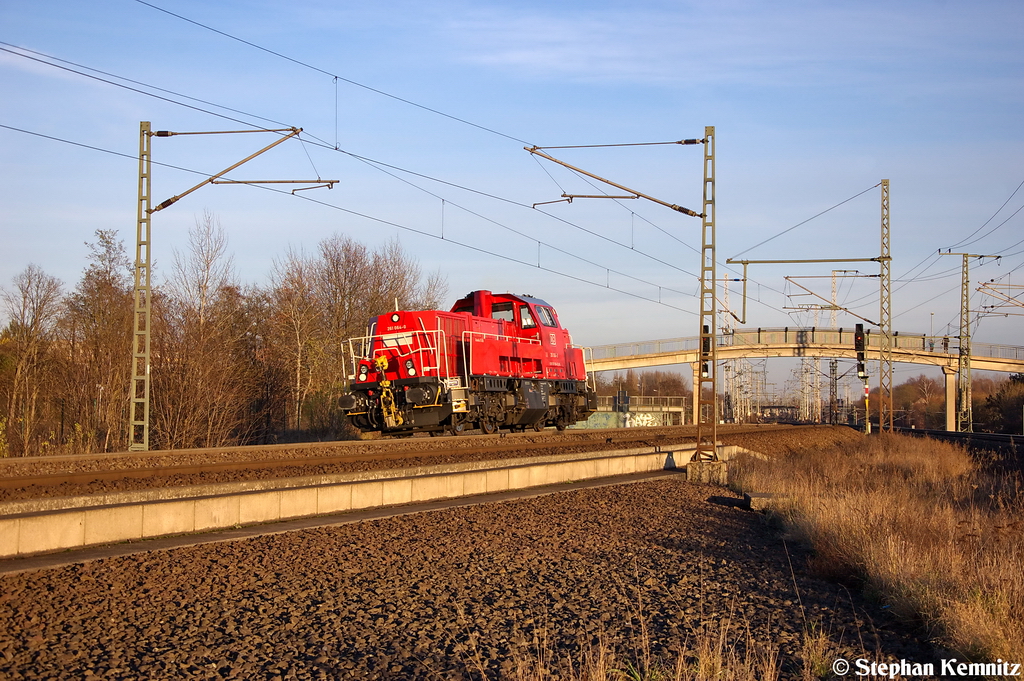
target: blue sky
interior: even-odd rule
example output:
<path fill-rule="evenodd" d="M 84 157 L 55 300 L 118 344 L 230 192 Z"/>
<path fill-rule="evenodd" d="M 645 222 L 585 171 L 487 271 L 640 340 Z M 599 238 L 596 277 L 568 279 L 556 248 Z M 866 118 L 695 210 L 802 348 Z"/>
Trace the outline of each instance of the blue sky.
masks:
<path fill-rule="evenodd" d="M 578 343 L 595 344 L 694 335 L 700 222 L 645 201 L 574 201 L 530 209 L 534 203 L 598 190 L 558 166 L 538 163 L 522 146 L 664 141 L 702 136 L 706 125 L 717 126 L 718 261 L 739 255 L 753 259 L 874 257 L 879 253 L 879 194 L 877 188 L 750 251 L 746 249 L 890 179 L 895 328 L 905 333 L 956 330 L 959 312 L 959 258 L 933 256 L 939 248 L 1007 256 L 972 266 L 972 279 L 1021 284 L 1024 272 L 1024 198 L 1024 105 L 1024 6 L 1019 2 L 719 2 L 544 2 L 215 2 L 153 0 L 156 6 L 306 64 L 273 55 L 132 0 L 56 1 L 5 0 L 0 6 L 0 42 L 0 84 L 0 124 L 133 156 L 138 150 L 138 121 L 176 131 L 239 129 L 240 123 L 31 61 L 18 46 L 142 83 L 129 86 L 250 124 L 302 126 L 307 143 L 288 142 L 231 175 L 243 179 L 337 179 L 340 185 L 295 196 L 246 187 L 208 186 L 153 217 L 157 275 L 167 271 L 190 226 L 205 210 L 215 213 L 228 233 L 240 280 L 260 284 L 287 247 L 311 249 L 336 231 L 373 245 L 397 237 L 426 270 L 443 269 L 454 297 L 478 288 L 532 293 L 553 303 Z M 84 265 L 84 244 L 97 229 L 118 229 L 131 247 L 134 237 L 137 162 L 0 127 L 0 285 L 33 262 L 73 286 Z M 556 156 L 673 204 L 700 209 L 702 169 L 700 147 L 665 146 L 561 151 Z M 803 282 L 829 297 L 831 265 L 752 266 L 750 327 L 812 325 L 814 314 L 784 310 L 812 301 L 790 295 L 785 275 L 822 276 Z M 202 172 L 216 172 L 270 141 L 258 135 L 153 139 L 153 160 Z M 977 327 L 977 342 L 1021 344 L 1022 317 L 987 317 Z M 846 280 L 839 296 L 867 318 L 878 318 L 877 280 Z M 157 202 L 193 185 L 202 177 L 158 166 L 152 183 Z M 472 250 L 458 243 L 541 265 L 543 270 Z M 386 172 L 334 148 L 394 166 Z M 975 293 L 974 307 L 995 302 Z M 842 267 L 878 273 L 864 263 Z M 739 306 L 734 282 L 729 303 Z"/>

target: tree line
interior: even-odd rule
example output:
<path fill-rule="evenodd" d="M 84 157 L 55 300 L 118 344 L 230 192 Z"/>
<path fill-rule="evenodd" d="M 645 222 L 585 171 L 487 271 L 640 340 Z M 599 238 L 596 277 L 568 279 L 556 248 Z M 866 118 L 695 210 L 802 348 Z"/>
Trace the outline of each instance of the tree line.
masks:
<path fill-rule="evenodd" d="M 1024 374 L 1012 374 L 1006 379 L 974 376 L 972 380 L 972 410 L 974 431 L 1014 434 L 1024 433 Z M 945 399 L 943 379 L 920 374 L 893 388 L 894 424 L 899 426 L 943 430 L 945 426 Z M 876 387 L 871 393 L 872 403 L 877 405 L 878 391 Z"/>
<path fill-rule="evenodd" d="M 595 375 L 595 385 L 597 394 L 603 396 L 615 395 L 619 391 L 625 391 L 632 396 L 689 397 L 693 394 L 687 380 L 681 372 L 656 370 L 650 371 L 637 371 L 628 368 L 625 372 L 600 372 Z"/>
<path fill-rule="evenodd" d="M 190 231 L 188 251 L 175 254 L 165 280 L 153 292 L 151 313 L 151 391 L 150 444 L 153 449 L 205 447 L 338 437 L 346 421 L 336 405 L 347 383 L 347 339 L 364 335 L 368 318 L 395 309 L 435 309 L 447 298 L 447 282 L 440 273 L 424 275 L 417 262 L 394 240 L 374 250 L 340 234 L 322 240 L 311 254 L 293 249 L 276 259 L 266 285 L 244 285 L 237 279 L 224 230 L 212 214 L 204 214 Z M 7 319 L 0 342 L 0 456 L 121 451 L 128 445 L 134 298 L 134 267 L 115 231 L 99 230 L 88 247 L 88 264 L 72 290 L 36 265 L 30 265 L 0 292 Z"/>

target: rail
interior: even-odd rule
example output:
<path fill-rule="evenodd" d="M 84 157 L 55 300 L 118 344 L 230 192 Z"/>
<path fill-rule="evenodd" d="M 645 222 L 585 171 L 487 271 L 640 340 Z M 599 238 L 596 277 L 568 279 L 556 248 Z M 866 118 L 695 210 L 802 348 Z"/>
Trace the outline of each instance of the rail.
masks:
<path fill-rule="evenodd" d="M 466 349 L 463 355 L 464 371 L 467 378 L 475 374 L 473 362 L 474 350 L 474 342 L 483 342 L 488 338 L 512 344 L 513 349 L 518 351 L 518 344 L 534 345 L 538 346 L 542 344 L 540 340 L 515 336 L 510 336 L 505 334 L 473 331 L 465 330 L 462 334 L 462 341 Z M 520 364 L 519 371 L 510 371 L 516 378 L 529 377 L 538 377 L 543 375 L 543 370 L 528 371 L 522 371 L 521 361 L 523 358 L 519 356 L 518 352 L 514 355 L 509 355 L 509 359 L 516 359 Z"/>

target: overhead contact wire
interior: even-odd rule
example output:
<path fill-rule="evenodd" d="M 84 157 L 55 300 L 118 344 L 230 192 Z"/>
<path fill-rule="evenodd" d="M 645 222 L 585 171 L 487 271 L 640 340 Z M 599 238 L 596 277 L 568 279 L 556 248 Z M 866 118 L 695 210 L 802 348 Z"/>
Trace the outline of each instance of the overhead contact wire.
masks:
<path fill-rule="evenodd" d="M 829 212 L 839 207 L 880 186 L 881 182 L 874 185 L 851 197 L 834 205 L 779 233 L 742 251 L 731 258 L 734 259 L 779 237 Z"/>
<path fill-rule="evenodd" d="M 633 280 L 646 285 L 652 286 L 682 295 L 691 295 L 684 292 L 669 288 L 660 286 L 656 284 L 622 272 L 614 270 L 582 257 L 577 254 L 545 242 L 514 228 L 510 227 L 470 209 L 448 200 L 449 204 L 502 229 L 533 242 L 578 260 L 582 262 Z M 445 202 L 444 198 L 426 189 L 381 168 L 376 169 L 431 196 Z M 366 159 L 360 158 L 361 161 L 373 167 L 372 162 Z"/>
<path fill-rule="evenodd" d="M 529 142 L 487 127 L 424 105 L 330 72 L 313 65 L 204 24 L 168 10 L 143 0 L 136 0 L 136 2 L 222 36 L 306 68 L 366 90 L 440 116 L 519 143 L 529 145 Z"/>
<path fill-rule="evenodd" d="M 243 120 L 181 102 L 90 74 L 15 51 L 0 47 L 0 51 L 5 51 L 15 55 L 127 90 L 231 121 L 265 131 L 266 128 Z M 392 169 L 489 198 L 521 207 L 531 207 L 526 204 L 510 199 L 457 184 L 362 156 L 331 145 L 317 136 L 303 132 L 312 141 L 307 142 L 326 149 L 342 153 L 362 161 Z M 618 242 L 596 232 L 587 229 L 558 216 L 543 211 L 539 212 L 563 223 L 614 244 L 621 246 Z M 170 91 L 165 91 L 175 95 L 203 102 L 209 105 L 287 126 L 288 124 L 274 121 L 246 112 L 239 111 L 213 103 L 206 102 Z M 642 255 L 662 264 L 694 277 L 694 274 L 644 252 L 636 251 Z M 118 76 L 75 64 L 80 68 L 95 71 L 109 76 L 155 89 L 159 88 Z M 71 63 L 42 53 L 33 52 L 49 59 Z M 678 292 L 682 295 L 690 295 L 684 293 Z"/>
<path fill-rule="evenodd" d="M 448 243 L 454 244 L 467 249 L 541 270 L 576 281 L 603 288 L 690 314 L 697 316 L 694 312 L 662 301 L 580 277 L 534 263 L 511 257 L 507 255 L 455 240 L 412 227 L 345 208 L 307 196 L 294 195 L 289 191 L 263 185 L 247 185 L 260 189 L 308 201 L 361 218 Z M 138 156 L 85 144 L 0 123 L 1 128 L 92 150 L 136 161 Z M 582 261 L 609 272 L 614 272 L 648 286 L 685 295 L 687 294 L 630 276 L 575 256 Z M 209 173 L 153 161 L 154 165 L 170 168 L 207 177 Z M 548 246 L 558 251 L 557 247 Z"/>

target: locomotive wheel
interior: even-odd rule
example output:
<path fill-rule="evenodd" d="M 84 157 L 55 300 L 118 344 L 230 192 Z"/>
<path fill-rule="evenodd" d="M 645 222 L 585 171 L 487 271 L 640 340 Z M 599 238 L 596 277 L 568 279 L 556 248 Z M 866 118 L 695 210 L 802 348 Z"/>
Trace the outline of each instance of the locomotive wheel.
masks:
<path fill-rule="evenodd" d="M 497 431 L 497 427 L 496 423 L 488 419 L 484 419 L 479 422 L 479 427 L 482 433 L 489 435 L 493 434 Z"/>
<path fill-rule="evenodd" d="M 542 420 L 535 422 L 532 426 L 533 430 L 537 432 L 542 432 L 545 427 L 545 422 Z"/>
<path fill-rule="evenodd" d="M 446 427 L 446 431 L 449 435 L 454 436 L 458 436 L 464 433 L 465 429 L 465 423 L 460 421 L 461 422 L 454 423 Z"/>

